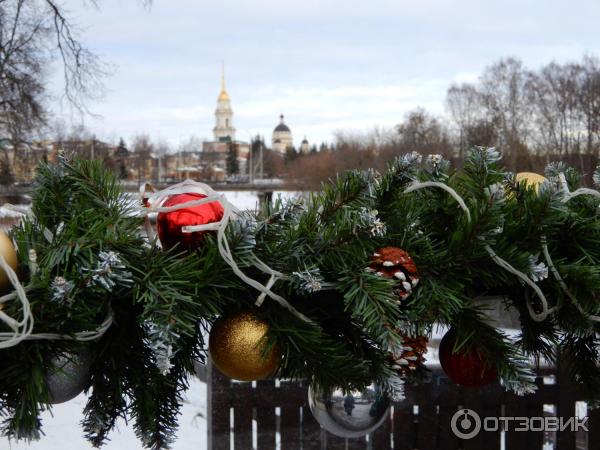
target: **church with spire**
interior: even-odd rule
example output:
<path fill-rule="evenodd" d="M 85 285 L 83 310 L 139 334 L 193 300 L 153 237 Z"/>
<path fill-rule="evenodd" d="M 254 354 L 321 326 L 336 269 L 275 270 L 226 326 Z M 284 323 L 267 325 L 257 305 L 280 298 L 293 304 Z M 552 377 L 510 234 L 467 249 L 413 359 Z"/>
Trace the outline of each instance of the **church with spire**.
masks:
<path fill-rule="evenodd" d="M 235 141 L 235 128 L 233 125 L 233 111 L 231 105 L 231 101 L 226 89 L 224 65 L 223 64 L 221 78 L 221 90 L 217 99 L 217 106 L 215 112 L 216 123 L 213 129 L 214 141 Z"/>
<path fill-rule="evenodd" d="M 247 168 L 250 145 L 246 142 L 236 140 L 236 130 L 233 123 L 234 112 L 231 104 L 231 100 L 226 88 L 225 69 L 223 63 L 221 74 L 221 89 L 217 99 L 217 105 L 215 111 L 215 125 L 213 128 L 213 140 L 203 142 L 202 159 L 205 165 L 208 165 L 215 174 L 215 178 L 221 178 L 219 174 L 223 173 L 223 178 L 227 169 L 227 158 L 230 152 L 231 147 L 233 146 L 237 154 L 239 173 L 243 174 L 247 173 Z"/>
<path fill-rule="evenodd" d="M 226 87 L 225 68 L 223 63 L 221 73 L 221 88 L 217 98 L 216 108 L 214 113 L 215 123 L 213 130 L 213 140 L 203 142 L 201 162 L 205 168 L 209 168 L 212 173 L 211 177 L 218 180 L 226 178 L 227 160 L 233 145 L 237 154 L 239 174 L 247 174 L 250 156 L 250 143 L 236 140 L 236 129 L 234 125 L 234 113 L 230 96 Z M 285 121 L 282 113 L 279 122 L 275 127 L 272 134 L 271 147 L 273 151 L 283 157 L 290 148 L 294 148 L 292 131 Z M 300 153 L 307 154 L 309 150 L 309 144 L 305 136 L 299 149 Z"/>

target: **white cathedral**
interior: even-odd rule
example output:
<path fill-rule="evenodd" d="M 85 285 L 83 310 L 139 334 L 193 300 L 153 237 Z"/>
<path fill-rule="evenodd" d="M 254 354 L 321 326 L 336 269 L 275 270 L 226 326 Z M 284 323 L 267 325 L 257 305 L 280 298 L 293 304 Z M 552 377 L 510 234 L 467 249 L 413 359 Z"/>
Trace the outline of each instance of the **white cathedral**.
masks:
<path fill-rule="evenodd" d="M 230 143 L 236 144 L 238 149 L 238 160 L 240 168 L 240 173 L 246 173 L 250 149 L 250 145 L 246 142 L 236 140 L 236 130 L 233 124 L 233 119 L 234 113 L 231 104 L 231 100 L 226 88 L 224 67 L 223 66 L 221 77 L 221 90 L 217 99 L 217 106 L 215 112 L 215 125 L 213 129 L 214 141 L 203 142 L 203 159 L 210 164 L 222 170 L 226 170 L 226 160 Z M 280 122 L 274 129 L 272 134 L 271 149 L 283 155 L 285 154 L 288 148 L 293 147 L 293 138 L 291 130 L 285 123 L 283 113 L 280 116 Z M 300 147 L 300 153 L 309 153 L 309 143 L 305 137 Z"/>

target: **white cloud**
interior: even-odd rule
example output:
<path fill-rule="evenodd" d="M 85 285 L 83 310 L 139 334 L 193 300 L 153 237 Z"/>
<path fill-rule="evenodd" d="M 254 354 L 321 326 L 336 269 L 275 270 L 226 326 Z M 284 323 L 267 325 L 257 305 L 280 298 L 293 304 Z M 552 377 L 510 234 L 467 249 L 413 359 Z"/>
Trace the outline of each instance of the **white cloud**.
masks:
<path fill-rule="evenodd" d="M 103 0 L 99 11 L 81 8 L 73 1 L 73 15 L 82 24 L 88 44 L 119 68 L 107 82 L 108 94 L 91 108 L 104 118 L 86 120 L 100 134 L 130 136 L 137 132 L 147 132 L 177 142 L 193 135 L 210 136 L 213 123 L 212 116 L 218 91 L 220 61 L 227 61 L 228 83 L 240 139 L 259 132 L 269 136 L 282 109 L 299 143 L 305 133 L 311 141 L 329 140 L 337 129 L 369 129 L 376 125 L 393 126 L 401 120 L 406 112 L 419 105 L 442 115 L 446 89 L 452 82 L 475 82 L 483 68 L 504 55 L 522 57 L 526 65 L 536 67 L 555 58 L 562 61 L 580 57 L 585 51 L 599 48 L 600 40 L 595 22 L 600 5 L 589 0 L 555 0 L 484 2 L 477 0 L 373 0 L 367 3 L 355 0 L 225 0 L 218 2 L 191 0 L 155 1 L 151 9 L 143 9 L 136 0 Z"/>

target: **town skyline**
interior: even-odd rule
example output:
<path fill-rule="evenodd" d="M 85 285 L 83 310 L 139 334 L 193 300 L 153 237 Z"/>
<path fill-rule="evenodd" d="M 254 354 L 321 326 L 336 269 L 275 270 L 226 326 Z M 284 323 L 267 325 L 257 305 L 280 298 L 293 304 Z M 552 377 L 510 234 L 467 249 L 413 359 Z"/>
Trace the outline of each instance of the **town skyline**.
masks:
<path fill-rule="evenodd" d="M 234 0 L 218 5 L 187 1 L 155 2 L 146 10 L 137 3 L 104 0 L 98 10 L 71 1 L 69 5 L 86 36 L 86 43 L 113 66 L 113 75 L 105 80 L 107 95 L 90 105 L 90 110 L 104 118 L 86 117 L 85 125 L 100 138 L 112 141 L 145 133 L 168 141 L 175 146 L 192 136 L 211 139 L 214 105 L 218 92 L 221 61 L 226 61 L 229 87 L 241 140 L 260 133 L 268 138 L 283 111 L 294 134 L 294 143 L 297 147 L 305 134 L 312 143 L 332 142 L 336 130 L 367 131 L 377 126 L 390 128 L 399 123 L 407 112 L 420 105 L 435 114 L 443 115 L 446 90 L 452 82 L 475 81 L 484 68 L 502 57 L 515 56 L 534 69 L 552 61 L 567 62 L 600 48 L 600 41 L 592 23 L 600 9 L 600 5 L 580 0 L 566 6 L 552 0 L 544 9 L 512 0 L 499 6 L 481 5 L 474 1 L 409 3 L 378 0 L 368 5 L 335 1 L 326 3 L 289 1 L 246 3 Z M 588 13 L 568 21 L 580 10 Z M 450 15 L 457 21 L 441 20 Z M 553 33 L 560 26 L 561 34 Z"/>

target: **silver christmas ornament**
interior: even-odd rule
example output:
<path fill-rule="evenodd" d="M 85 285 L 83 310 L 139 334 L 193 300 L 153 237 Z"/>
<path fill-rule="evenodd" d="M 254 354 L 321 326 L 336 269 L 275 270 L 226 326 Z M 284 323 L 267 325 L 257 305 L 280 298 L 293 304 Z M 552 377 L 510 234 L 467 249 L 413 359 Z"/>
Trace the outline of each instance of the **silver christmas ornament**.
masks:
<path fill-rule="evenodd" d="M 90 368 L 92 361 L 92 356 L 90 350 L 86 349 L 73 353 L 66 354 L 54 358 L 51 362 L 51 367 L 45 377 L 50 403 L 57 404 L 66 402 L 74 398 L 82 392 L 88 383 Z"/>
<path fill-rule="evenodd" d="M 345 394 L 343 390 L 338 388 L 328 392 L 323 392 L 318 386 L 310 385 L 308 393 L 309 407 L 317 422 L 325 429 L 331 433 L 344 438 L 352 438 L 364 436 L 376 430 L 389 417 L 390 401 L 387 395 L 373 384 L 363 391 L 352 391 Z"/>

